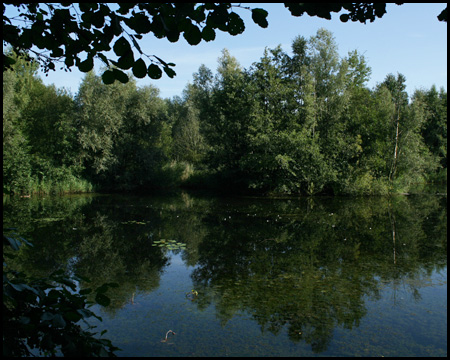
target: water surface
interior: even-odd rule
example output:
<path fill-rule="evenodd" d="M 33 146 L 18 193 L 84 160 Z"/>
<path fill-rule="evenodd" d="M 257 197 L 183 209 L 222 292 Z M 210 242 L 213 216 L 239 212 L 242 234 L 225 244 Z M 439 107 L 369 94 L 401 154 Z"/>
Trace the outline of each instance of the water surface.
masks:
<path fill-rule="evenodd" d="M 105 336 L 122 349 L 118 356 L 447 356 L 447 197 L 440 195 L 419 195 L 394 197 L 279 199 L 244 198 L 216 198 L 182 193 L 169 196 L 82 195 L 21 199 L 4 198 L 4 227 L 16 227 L 18 233 L 34 242 L 34 248 L 20 250 L 20 261 L 13 265 L 28 273 L 42 276 L 60 268 L 89 277 L 93 283 L 80 285 L 94 287 L 107 282 L 117 282 L 119 286 L 108 293 L 113 302 L 106 308 L 98 306 L 93 308 L 104 320 L 97 324 L 99 332 L 107 328 Z M 176 332 L 162 342 L 168 330 Z"/>

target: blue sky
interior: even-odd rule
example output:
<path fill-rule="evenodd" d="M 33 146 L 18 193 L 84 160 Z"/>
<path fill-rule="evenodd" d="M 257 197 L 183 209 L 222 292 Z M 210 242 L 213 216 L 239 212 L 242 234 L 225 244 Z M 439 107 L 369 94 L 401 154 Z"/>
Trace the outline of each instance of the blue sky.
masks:
<path fill-rule="evenodd" d="M 364 24 L 351 22 L 341 23 L 338 14 L 334 14 L 331 21 L 307 16 L 293 17 L 282 3 L 263 3 L 261 4 L 243 4 L 243 6 L 260 7 L 268 10 L 268 28 L 264 29 L 253 23 L 250 12 L 243 9 L 234 10 L 244 19 L 246 28 L 243 34 L 232 36 L 217 30 L 214 42 L 202 42 L 196 46 L 190 46 L 181 35 L 179 42 L 171 43 L 166 39 L 158 39 L 150 34 L 144 35 L 140 45 L 144 53 L 156 55 L 166 61 L 175 63 L 176 78 L 170 79 L 164 74 L 160 80 L 138 79 L 138 86 L 153 84 L 160 89 L 160 95 L 165 98 L 181 94 L 187 83 L 192 81 L 192 74 L 197 71 L 200 65 L 204 64 L 215 72 L 218 58 L 223 48 L 227 48 L 245 69 L 255 62 L 263 55 L 264 47 L 273 48 L 280 44 L 284 50 L 290 54 L 292 40 L 299 34 L 307 38 L 316 34 L 317 30 L 322 27 L 332 32 L 338 45 L 340 56 L 345 57 L 349 51 L 356 49 L 365 56 L 372 73 L 368 86 L 371 88 L 384 79 L 387 74 L 401 72 L 407 79 L 407 90 L 410 96 L 416 88 L 429 88 L 433 85 L 447 89 L 447 23 L 437 21 L 436 17 L 445 7 L 446 3 L 410 3 L 399 6 L 394 4 L 387 4 L 387 14 L 371 23 Z M 49 73 L 48 77 L 41 75 L 45 84 L 53 83 L 58 87 L 65 87 L 75 94 L 84 75 L 73 67 L 71 72 L 58 71 Z M 102 62 L 96 61 L 96 70 Z"/>

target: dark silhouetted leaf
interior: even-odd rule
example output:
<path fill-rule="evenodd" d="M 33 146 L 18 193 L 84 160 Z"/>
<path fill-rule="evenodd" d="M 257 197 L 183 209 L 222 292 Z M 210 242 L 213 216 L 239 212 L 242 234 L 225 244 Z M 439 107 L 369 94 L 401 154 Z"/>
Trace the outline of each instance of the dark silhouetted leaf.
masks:
<path fill-rule="evenodd" d="M 205 26 L 202 31 L 201 34 L 202 34 L 202 38 L 206 41 L 212 41 L 215 39 L 216 35 L 214 29 L 213 29 L 209 26 Z"/>
<path fill-rule="evenodd" d="M 238 14 L 237 14 L 233 12 L 229 14 L 228 32 L 234 36 L 242 33 L 245 29 L 245 25 L 243 21 Z"/>
<path fill-rule="evenodd" d="M 268 26 L 267 17 L 268 13 L 267 11 L 263 9 L 255 8 L 256 9 L 252 9 L 252 18 L 255 23 L 264 28 L 265 28 Z"/>
<path fill-rule="evenodd" d="M 176 74 L 176 72 L 172 69 L 167 66 L 163 68 L 165 73 L 171 78 L 173 78 Z"/>
<path fill-rule="evenodd" d="M 131 50 L 127 52 L 124 55 L 119 58 L 116 64 L 118 67 L 124 70 L 128 70 L 129 69 L 133 66 L 134 62 L 134 56 L 132 51 Z"/>
<path fill-rule="evenodd" d="M 102 75 L 102 79 L 103 83 L 108 85 L 114 83 L 115 79 L 115 76 L 112 70 L 106 70 Z"/>
<path fill-rule="evenodd" d="M 52 324 L 57 328 L 64 328 L 66 325 L 66 323 L 61 314 L 55 314 L 52 320 Z"/>
<path fill-rule="evenodd" d="M 123 36 L 116 41 L 113 47 L 113 49 L 116 55 L 118 56 L 122 56 L 128 52 L 132 51 L 129 43 Z"/>
<path fill-rule="evenodd" d="M 88 72 L 91 70 L 92 70 L 94 64 L 93 63 L 93 59 L 92 57 L 88 57 L 85 61 L 80 62 L 78 65 L 78 69 L 82 72 Z"/>
<path fill-rule="evenodd" d="M 183 35 L 184 37 L 190 45 L 197 45 L 201 40 L 202 39 L 202 35 L 200 31 L 197 26 L 191 24 L 188 28 L 184 33 Z"/>
<path fill-rule="evenodd" d="M 41 319 L 43 321 L 49 321 L 53 319 L 55 315 L 51 313 L 47 312 L 46 312 L 42 314 Z"/>
<path fill-rule="evenodd" d="M 161 78 L 162 74 L 162 72 L 160 68 L 156 65 L 154 64 L 150 64 L 147 71 L 150 78 L 154 79 L 158 79 Z"/>
<path fill-rule="evenodd" d="M 349 19 L 349 15 L 347 14 L 344 14 L 340 15 L 340 20 L 343 22 L 347 22 Z"/>
<path fill-rule="evenodd" d="M 112 71 L 113 71 L 115 78 L 121 82 L 122 83 L 126 84 L 129 80 L 128 76 L 122 71 L 117 69 L 113 69 Z"/>
<path fill-rule="evenodd" d="M 447 9 L 446 7 L 438 16 L 439 17 L 437 17 L 439 21 L 443 21 L 447 22 L 447 18 L 448 14 Z"/>

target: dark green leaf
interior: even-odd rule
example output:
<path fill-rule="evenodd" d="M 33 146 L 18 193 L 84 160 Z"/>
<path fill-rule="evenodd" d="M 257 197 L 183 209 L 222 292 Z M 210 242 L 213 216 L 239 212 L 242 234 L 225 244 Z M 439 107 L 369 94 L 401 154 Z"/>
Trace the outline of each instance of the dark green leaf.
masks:
<path fill-rule="evenodd" d="M 381 18 L 386 12 L 386 3 L 374 3 L 374 7 L 375 13 L 376 16 Z"/>
<path fill-rule="evenodd" d="M 175 43 L 173 42 L 177 42 L 179 39 L 179 37 L 180 33 L 177 31 L 170 31 L 166 33 L 166 36 L 169 41 Z M 163 37 L 162 35 L 161 38 Z"/>
<path fill-rule="evenodd" d="M 88 288 L 81 290 L 79 292 L 80 295 L 86 295 L 91 293 L 92 291 L 92 289 Z"/>
<path fill-rule="evenodd" d="M 30 318 L 25 316 L 21 316 L 20 315 L 19 320 L 20 323 L 25 325 L 30 323 Z"/>
<path fill-rule="evenodd" d="M 176 72 L 172 69 L 167 66 L 163 68 L 164 72 L 171 78 L 173 78 L 176 74 Z"/>
<path fill-rule="evenodd" d="M 96 293 L 105 293 L 108 289 L 108 283 L 107 285 L 106 283 L 102 285 L 96 289 Z"/>
<path fill-rule="evenodd" d="M 61 314 L 55 314 L 52 321 L 53 326 L 55 326 L 57 328 L 64 328 L 66 325 L 66 323 Z"/>
<path fill-rule="evenodd" d="M 90 310 L 84 309 L 78 309 L 77 311 L 83 318 L 87 318 L 93 316 L 93 314 Z"/>
<path fill-rule="evenodd" d="M 438 16 L 439 17 L 437 17 L 439 21 L 443 21 L 447 22 L 447 18 L 448 14 L 447 9 L 446 7 Z"/>
<path fill-rule="evenodd" d="M 349 19 L 349 15 L 347 14 L 344 14 L 340 15 L 340 20 L 343 22 L 347 22 Z"/>
<path fill-rule="evenodd" d="M 134 56 L 132 51 L 130 49 L 130 51 L 126 53 L 118 59 L 117 63 L 116 64 L 120 69 L 127 70 L 131 68 L 133 66 L 134 62 Z"/>
<path fill-rule="evenodd" d="M 116 79 L 120 81 L 122 83 L 126 84 L 129 80 L 128 76 L 122 71 L 114 68 L 112 70 Z"/>
<path fill-rule="evenodd" d="M 114 83 L 115 79 L 115 75 L 113 71 L 111 70 L 106 70 L 102 75 L 102 80 L 104 84 L 108 85 Z"/>
<path fill-rule="evenodd" d="M 47 321 L 54 320 L 52 319 L 56 316 L 55 315 L 49 312 L 44 312 L 41 317 L 41 320 L 43 321 Z"/>
<path fill-rule="evenodd" d="M 79 321 L 82 317 L 79 313 L 72 311 L 68 311 L 70 312 L 66 312 L 65 315 L 66 319 L 70 321 L 75 322 Z"/>
<path fill-rule="evenodd" d="M 131 47 L 128 41 L 122 36 L 116 41 L 113 47 L 113 49 L 116 55 L 118 56 L 122 56 L 128 52 L 131 52 Z"/>
<path fill-rule="evenodd" d="M 151 24 L 146 15 L 142 13 L 137 13 L 131 18 L 126 22 L 128 26 L 134 30 L 139 34 L 145 34 L 151 31 Z"/>
<path fill-rule="evenodd" d="M 214 29 L 213 29 L 209 26 L 205 26 L 202 31 L 202 38 L 206 41 L 212 41 L 215 39 L 216 35 Z"/>
<path fill-rule="evenodd" d="M 158 79 L 161 78 L 162 74 L 162 72 L 160 68 L 156 65 L 154 64 L 150 64 L 147 71 L 150 78 L 154 79 Z"/>
<path fill-rule="evenodd" d="M 51 54 L 51 57 L 59 57 L 63 55 L 64 53 L 64 52 L 61 48 L 57 48 L 53 50 Z"/>
<path fill-rule="evenodd" d="M 107 58 L 104 54 L 100 53 L 98 53 L 97 56 L 103 61 L 106 66 L 109 66 L 109 63 Z"/>
<path fill-rule="evenodd" d="M 252 9 L 252 18 L 255 23 L 264 28 L 265 28 L 268 26 L 267 17 L 268 13 L 266 10 L 258 8 L 254 9 Z"/>
<path fill-rule="evenodd" d="M 188 28 L 184 33 L 183 35 L 184 37 L 190 45 L 196 45 L 201 42 L 202 36 L 201 32 L 200 31 L 196 25 L 191 24 Z"/>
<path fill-rule="evenodd" d="M 305 4 L 303 3 L 285 3 L 285 7 L 287 7 L 293 16 L 299 16 L 303 15 L 304 11 L 303 5 L 304 6 Z"/>
<path fill-rule="evenodd" d="M 78 69 L 82 72 L 88 72 L 91 70 L 92 70 L 94 64 L 93 63 L 93 58 L 88 56 L 88 58 L 84 61 L 80 62 L 78 65 Z"/>
<path fill-rule="evenodd" d="M 26 284 L 16 284 L 10 283 L 10 284 L 15 290 L 20 292 L 26 290 L 28 290 L 36 294 L 37 295 L 39 295 L 38 291 L 35 289 Z"/>
<path fill-rule="evenodd" d="M 237 35 L 242 33 L 245 29 L 245 25 L 243 21 L 238 14 L 237 14 L 233 12 L 229 15 L 228 31 L 232 36 Z"/>
<path fill-rule="evenodd" d="M 70 67 L 74 65 L 74 60 L 73 56 L 71 56 L 68 54 L 66 54 L 66 57 L 64 63 L 65 61 L 66 66 Z"/>
<path fill-rule="evenodd" d="M 99 28 L 103 27 L 104 23 L 104 16 L 101 11 L 96 11 L 98 12 L 93 13 L 91 20 L 92 24 L 96 27 Z"/>

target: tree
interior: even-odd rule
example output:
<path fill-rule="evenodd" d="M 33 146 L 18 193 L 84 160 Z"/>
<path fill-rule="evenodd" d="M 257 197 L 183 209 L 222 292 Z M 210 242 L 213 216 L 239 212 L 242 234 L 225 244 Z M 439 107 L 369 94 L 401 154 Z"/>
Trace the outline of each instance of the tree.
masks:
<path fill-rule="evenodd" d="M 156 55 L 146 54 L 142 52 L 139 42 L 145 34 L 151 33 L 158 38 L 166 38 L 172 42 L 178 41 L 181 33 L 189 44 L 196 45 L 202 41 L 214 41 L 217 29 L 236 36 L 245 30 L 244 20 L 234 11 L 239 8 L 251 12 L 253 22 L 264 28 L 268 26 L 266 10 L 227 3 L 206 3 L 202 4 L 188 3 L 120 3 L 114 5 L 91 3 L 70 4 L 40 3 L 12 3 L 3 5 L 3 42 L 12 46 L 17 53 L 31 51 L 46 71 L 55 70 L 55 63 L 63 63 L 61 69 L 69 70 L 73 65 L 83 72 L 92 70 L 95 59 L 99 59 L 107 66 L 101 77 L 105 84 L 110 84 L 117 80 L 124 83 L 128 82 L 128 77 L 123 70 L 131 69 L 135 77 L 142 78 L 148 76 L 153 79 L 162 77 L 162 70 L 171 78 L 177 75 L 173 69 L 174 64 L 163 60 Z M 373 21 L 386 13 L 386 3 L 284 3 L 293 16 L 310 15 L 331 20 L 331 13 L 345 10 L 339 19 L 344 22 L 350 20 L 364 23 L 368 20 Z M 14 57 L 3 54 L 3 69 L 9 68 L 14 62 Z M 15 17 L 5 16 L 6 7 L 16 7 L 19 11 L 19 15 Z M 447 21 L 447 9 L 445 8 L 438 17 L 439 21 Z M 116 61 L 108 58 L 105 54 L 112 49 L 117 57 Z"/>
<path fill-rule="evenodd" d="M 406 107 L 408 103 L 408 96 L 405 90 L 406 88 L 406 78 L 401 74 L 397 74 L 397 79 L 393 74 L 387 75 L 385 81 L 381 84 L 384 86 L 390 91 L 395 108 L 395 113 L 393 116 L 393 125 L 395 132 L 393 137 L 394 141 L 393 151 L 392 162 L 391 168 L 389 174 L 389 180 L 392 182 L 396 173 L 399 153 L 399 145 L 400 135 L 403 129 L 400 130 L 400 126 L 401 118 L 405 118 Z"/>
<path fill-rule="evenodd" d="M 124 99 L 121 95 L 121 89 L 119 83 L 109 87 L 101 83 L 101 79 L 92 72 L 88 72 L 82 82 L 75 98 L 75 102 L 77 107 L 77 126 L 78 140 L 82 149 L 82 156 L 84 159 L 87 167 L 94 174 L 105 173 L 117 160 L 113 151 L 114 144 L 123 125 Z"/>
<path fill-rule="evenodd" d="M 17 59 L 13 70 L 5 70 L 3 88 L 4 93 L 3 120 L 3 185 L 4 191 L 9 193 L 28 194 L 34 192 L 57 192 L 86 190 L 90 186 L 80 178 L 82 167 L 80 160 L 79 145 L 76 133 L 73 97 L 63 89 L 57 89 L 53 86 L 45 86 L 37 75 L 38 64 L 34 61 L 29 62 L 24 57 L 10 54 Z"/>
<path fill-rule="evenodd" d="M 421 131 L 425 143 L 430 150 L 434 155 L 439 157 L 442 168 L 447 168 L 447 93 L 442 87 L 439 92 L 434 85 L 428 90 L 417 90 L 412 97 L 414 102 L 421 102 L 425 108 L 425 115 L 426 119 Z"/>
<path fill-rule="evenodd" d="M 55 166 L 71 166 L 77 158 L 77 142 L 73 124 L 74 116 L 74 105 L 71 95 L 62 89 L 56 89 L 54 85 L 46 86 L 41 82 L 37 82 L 29 91 L 30 102 L 22 112 L 22 125 L 27 137 L 32 145 L 31 151 L 35 154 L 44 159 L 52 160 Z"/>
<path fill-rule="evenodd" d="M 193 105 L 192 101 L 188 99 L 184 103 L 178 104 L 172 104 L 173 110 L 173 114 L 175 118 L 175 122 L 173 126 L 173 156 L 176 161 L 185 161 L 196 165 L 200 163 L 205 154 L 205 144 L 204 139 L 200 131 L 199 110 Z"/>
<path fill-rule="evenodd" d="M 246 76 L 236 58 L 232 56 L 227 49 L 223 49 L 222 55 L 218 60 L 218 73 L 216 77 L 211 98 L 212 104 L 212 114 L 205 119 L 208 123 L 208 129 L 206 137 L 208 143 L 211 147 L 209 154 L 209 162 L 212 167 L 216 169 L 220 168 L 230 174 L 236 175 L 239 170 L 239 162 L 241 157 L 246 151 L 246 134 L 250 116 L 250 111 L 252 99 L 249 91 L 247 91 L 248 83 Z"/>
<path fill-rule="evenodd" d="M 106 187 L 127 190 L 148 184 L 155 172 L 169 156 L 171 151 L 171 128 L 167 121 L 166 104 L 159 96 L 159 90 L 152 86 L 137 88 L 135 79 L 126 84 L 118 83 L 107 85 L 103 84 L 100 77 L 92 71 L 85 76 L 75 99 L 77 110 L 77 127 L 78 139 L 81 149 L 81 155 L 90 178 Z"/>
<path fill-rule="evenodd" d="M 29 97 L 24 83 L 30 85 L 33 81 L 33 75 L 37 68 L 37 64 L 18 58 L 14 65 L 14 71 L 7 71 L 3 73 L 3 191 L 6 193 L 17 193 L 28 192 L 31 185 L 31 177 L 30 148 L 29 143 L 25 136 L 23 127 L 19 121 L 22 112 L 26 107 L 29 102 Z"/>
<path fill-rule="evenodd" d="M 124 111 L 122 115 L 122 126 L 119 135 L 114 143 L 113 153 L 117 161 L 112 165 L 107 173 L 112 186 L 119 189 L 133 189 L 149 185 L 155 173 L 168 159 L 172 151 L 172 132 L 171 125 L 167 121 L 167 113 L 166 104 L 159 96 L 159 89 L 153 86 L 147 86 L 137 89 L 134 81 L 132 86 L 120 84 L 121 89 L 118 95 L 124 99 Z"/>

